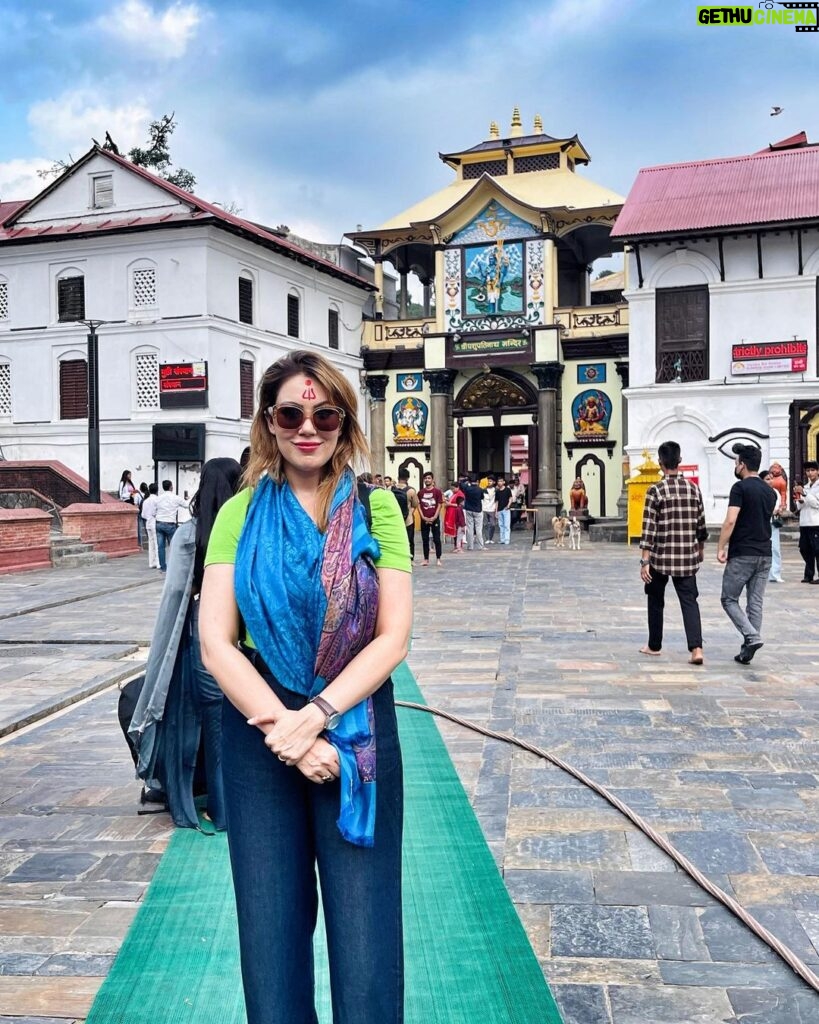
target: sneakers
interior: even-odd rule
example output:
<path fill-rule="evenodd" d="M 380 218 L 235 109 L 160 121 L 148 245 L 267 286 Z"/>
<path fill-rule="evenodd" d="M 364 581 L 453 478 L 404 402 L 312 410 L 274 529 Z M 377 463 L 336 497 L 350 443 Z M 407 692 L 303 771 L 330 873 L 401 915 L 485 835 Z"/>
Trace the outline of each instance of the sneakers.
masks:
<path fill-rule="evenodd" d="M 742 644 L 739 655 L 735 655 L 734 660 L 741 664 L 750 664 L 756 652 L 764 645 L 762 641 L 749 644 Z"/>

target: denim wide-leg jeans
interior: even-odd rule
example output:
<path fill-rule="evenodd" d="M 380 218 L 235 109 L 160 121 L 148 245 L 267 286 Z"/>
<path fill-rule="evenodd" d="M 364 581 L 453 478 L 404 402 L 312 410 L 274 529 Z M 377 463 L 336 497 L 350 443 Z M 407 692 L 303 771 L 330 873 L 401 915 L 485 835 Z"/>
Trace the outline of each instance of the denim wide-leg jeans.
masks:
<path fill-rule="evenodd" d="M 223 775 L 230 853 L 238 916 L 241 960 L 248 1024 L 317 1024 L 314 997 L 313 935 L 318 913 L 317 868 L 327 935 L 334 1024 L 403 1024 L 403 943 L 401 901 L 401 851 L 403 812 L 402 768 L 391 680 L 386 681 L 373 697 L 377 744 L 377 791 L 375 841 L 373 848 L 357 847 L 341 838 L 336 823 L 339 813 L 339 783 L 312 784 L 294 767 L 288 767 L 265 747 L 263 734 L 226 700 L 223 717 Z M 297 710 L 307 698 L 284 689 L 266 672 L 261 673 L 286 707 Z"/>

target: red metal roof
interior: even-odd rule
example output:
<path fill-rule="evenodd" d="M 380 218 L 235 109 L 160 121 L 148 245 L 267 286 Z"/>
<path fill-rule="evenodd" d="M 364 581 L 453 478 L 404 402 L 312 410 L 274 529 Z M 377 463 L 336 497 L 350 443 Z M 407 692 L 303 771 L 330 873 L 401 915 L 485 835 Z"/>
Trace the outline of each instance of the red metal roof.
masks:
<path fill-rule="evenodd" d="M 819 219 L 819 146 L 810 145 L 794 149 L 767 151 L 750 155 L 645 168 L 640 171 L 613 228 L 612 236 L 624 239 L 695 230 L 795 222 Z"/>
<path fill-rule="evenodd" d="M 293 243 L 283 236 L 267 230 L 252 222 L 228 213 L 220 207 L 204 200 L 155 175 L 113 152 L 94 147 L 32 200 L 0 204 L 0 243 L 21 240 L 31 240 L 44 236 L 55 238 L 71 234 L 78 235 L 108 231 L 113 232 L 153 226 L 164 226 L 215 220 L 227 228 L 244 234 L 301 262 L 306 263 L 367 290 L 375 290 L 375 286 L 365 279 Z M 190 209 L 189 213 L 147 217 L 132 216 L 100 222 L 80 221 L 55 226 L 15 228 L 14 221 L 41 197 L 54 189 L 63 177 L 71 174 L 98 153 L 171 194 Z"/>
<path fill-rule="evenodd" d="M 30 201 L 11 201 L 9 202 L 0 202 L 0 226 L 15 213 Z"/>

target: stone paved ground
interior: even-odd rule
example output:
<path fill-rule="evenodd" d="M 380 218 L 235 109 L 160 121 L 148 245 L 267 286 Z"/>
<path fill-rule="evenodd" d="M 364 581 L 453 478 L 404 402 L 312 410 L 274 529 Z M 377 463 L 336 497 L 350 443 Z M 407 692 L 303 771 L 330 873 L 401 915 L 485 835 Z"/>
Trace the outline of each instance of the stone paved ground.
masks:
<path fill-rule="evenodd" d="M 732 662 L 739 643 L 718 602 L 720 572 L 711 549 L 700 576 L 707 665 L 689 667 L 673 594 L 667 614 L 667 648 L 658 660 L 640 657 L 645 615 L 634 550 L 604 544 L 567 551 L 532 552 L 520 534 L 510 548 L 446 557 L 444 567 L 417 568 L 412 667 L 428 701 L 495 728 L 507 729 L 558 754 L 616 792 L 816 969 L 819 959 L 819 651 L 814 638 L 818 592 L 799 585 L 798 555 L 785 551 L 785 584 L 768 588 L 765 633 L 769 641 L 749 668 Z M 819 997 L 612 808 L 572 778 L 523 752 L 443 723 L 442 732 L 568 1024 L 815 1024 L 819 1019 Z M 116 688 L 96 693 L 65 711 L 0 739 L 0 1022 L 81 1020 L 126 930 L 170 834 L 165 816 L 139 817 L 134 813 L 138 791 L 116 723 Z M 11 721 L 37 692 L 44 713 L 57 670 L 63 676 L 53 700 L 80 698 L 112 674 L 138 665 L 159 595 L 160 581 L 136 558 L 71 572 L 50 571 L 0 579 L 0 723 Z"/>

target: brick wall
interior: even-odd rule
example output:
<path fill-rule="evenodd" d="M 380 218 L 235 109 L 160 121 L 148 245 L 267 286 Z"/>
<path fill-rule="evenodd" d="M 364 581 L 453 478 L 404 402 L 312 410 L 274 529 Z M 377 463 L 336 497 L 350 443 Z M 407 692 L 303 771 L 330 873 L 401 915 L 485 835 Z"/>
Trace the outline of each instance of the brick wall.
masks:
<path fill-rule="evenodd" d="M 114 557 L 132 554 L 138 551 L 136 518 L 138 511 L 135 506 L 119 501 L 114 501 L 107 504 L 74 503 L 62 510 L 63 536 L 68 537 L 78 537 L 82 542 L 92 544 L 94 549 L 105 553 L 110 557 Z"/>
<path fill-rule="evenodd" d="M 34 490 L 45 496 L 59 507 L 88 500 L 88 482 L 59 461 L 35 461 L 0 461 L 0 488 L 7 490 Z M 103 505 L 119 500 L 104 492 L 100 497 Z"/>
<path fill-rule="evenodd" d="M 24 509 L 0 509 L 0 573 L 5 573 L 36 568 L 50 567 L 50 542 L 51 516 L 42 510 L 31 508 Z"/>

